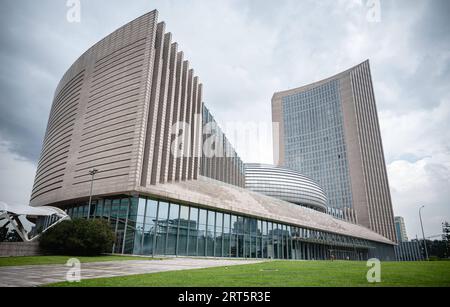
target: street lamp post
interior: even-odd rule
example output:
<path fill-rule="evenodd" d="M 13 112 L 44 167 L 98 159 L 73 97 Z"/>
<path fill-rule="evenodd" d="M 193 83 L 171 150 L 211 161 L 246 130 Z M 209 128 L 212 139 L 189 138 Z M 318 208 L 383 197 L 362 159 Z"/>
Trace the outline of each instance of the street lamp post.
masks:
<path fill-rule="evenodd" d="M 428 259 L 428 254 L 426 240 L 424 233 L 423 223 L 422 220 L 421 213 L 421 209 L 425 207 L 423 204 L 419 209 L 419 215 L 421 227 L 423 238 L 425 251 L 425 255 L 427 262 L 429 258 Z"/>
<path fill-rule="evenodd" d="M 97 172 L 98 174 L 98 170 L 94 168 L 93 169 L 89 171 L 89 173 L 91 176 L 91 180 L 90 193 L 89 197 L 88 212 L 87 218 L 89 221 L 91 209 L 92 196 L 93 190 L 94 177 Z"/>

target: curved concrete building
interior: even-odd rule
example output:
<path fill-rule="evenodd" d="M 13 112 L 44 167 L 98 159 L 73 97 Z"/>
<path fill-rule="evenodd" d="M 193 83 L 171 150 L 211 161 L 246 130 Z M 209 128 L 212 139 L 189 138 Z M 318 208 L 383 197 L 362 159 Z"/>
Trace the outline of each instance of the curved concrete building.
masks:
<path fill-rule="evenodd" d="M 328 259 L 332 254 L 337 258 L 366 259 L 373 256 L 382 259 L 394 259 L 393 242 L 367 228 L 336 219 L 329 215 L 244 189 L 243 163 L 219 128 L 211 128 L 215 121 L 203 104 L 202 85 L 170 34 L 165 32 L 165 24 L 157 21 L 157 11 L 153 11 L 134 20 L 107 36 L 84 53 L 67 71 L 56 90 L 31 198 L 31 206 L 51 205 L 63 209 L 73 218 L 91 217 L 108 220 L 114 230 L 116 239 L 112 252 L 128 254 L 297 259 Z M 203 151 L 205 141 L 212 148 L 224 147 L 225 156 L 206 156 Z"/>
<path fill-rule="evenodd" d="M 169 178 L 187 178 L 179 161 L 169 161 L 168 154 L 170 124 L 181 119 L 190 120 L 190 114 L 200 113 L 201 99 L 201 86 L 176 44 L 171 42 L 171 34 L 164 31 L 164 23 L 157 24 L 157 15 L 155 11 L 141 17 L 122 27 L 93 46 L 76 61 L 65 74 L 57 87 L 51 111 L 31 198 L 31 205 L 38 205 L 86 196 L 89 192 L 91 178 L 88 171 L 95 167 L 101 171 L 95 178 L 96 193 L 103 194 L 134 190 L 136 186 L 165 181 Z M 168 61 L 162 62 L 163 53 Z M 162 104 L 159 100 L 172 102 Z M 191 179 L 198 174 L 191 173 Z M 169 163 L 173 172 L 169 173 Z M 162 125 L 164 119 L 167 125 Z"/>
<path fill-rule="evenodd" d="M 275 93 L 272 99 L 272 110 L 273 122 L 279 127 L 279 134 L 274 136 L 274 155 L 278 165 L 299 171 L 317 182 L 327 193 L 329 207 L 343 212 L 343 219 L 358 223 L 379 233 L 393 241 L 396 240 L 393 212 L 384 156 L 369 62 L 365 61 L 359 65 L 324 80 L 290 90 Z"/>
<path fill-rule="evenodd" d="M 245 187 L 250 190 L 272 197 L 280 199 L 292 203 L 326 213 L 327 211 L 327 199 L 323 190 L 316 182 L 296 171 L 271 165 L 263 164 L 245 164 Z"/>

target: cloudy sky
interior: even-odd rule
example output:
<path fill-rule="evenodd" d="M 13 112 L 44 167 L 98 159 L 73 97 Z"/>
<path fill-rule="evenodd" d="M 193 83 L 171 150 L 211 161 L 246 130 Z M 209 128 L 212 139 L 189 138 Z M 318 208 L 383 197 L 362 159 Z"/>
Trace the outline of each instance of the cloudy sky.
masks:
<path fill-rule="evenodd" d="M 276 1 L 254 0 L 153 1 L 81 0 L 81 18 L 79 23 L 68 23 L 66 0 L 0 0 L 0 200 L 12 204 L 27 204 L 54 91 L 60 78 L 76 58 L 97 41 L 125 23 L 155 8 L 159 10 L 159 19 L 164 20 L 205 85 L 205 101 L 219 122 L 240 121 L 271 122 L 270 100 L 274 91 L 296 87 L 322 79 L 370 58 L 395 215 L 404 215 L 409 236 L 419 235 L 418 208 L 421 203 L 427 205 L 423 212 L 426 235 L 439 234 L 441 221 L 450 221 L 450 130 L 450 0 L 325 0 L 282 0 Z M 258 153 L 238 146 L 238 151 L 246 162 L 272 162 L 271 150 Z"/>

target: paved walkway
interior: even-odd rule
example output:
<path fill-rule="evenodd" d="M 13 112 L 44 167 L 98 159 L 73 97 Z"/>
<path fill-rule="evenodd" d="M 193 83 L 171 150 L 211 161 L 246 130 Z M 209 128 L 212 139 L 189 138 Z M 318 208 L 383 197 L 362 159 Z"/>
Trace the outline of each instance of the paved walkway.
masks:
<path fill-rule="evenodd" d="M 182 270 L 226 266 L 249 264 L 261 262 L 262 261 L 254 260 L 203 259 L 181 258 L 170 258 L 162 260 L 139 260 L 81 263 L 81 279 L 121 276 L 168 271 Z M 67 273 L 70 267 L 63 265 L 26 265 L 28 266 L 0 267 L 0 287 L 30 287 L 50 283 L 65 281 Z"/>

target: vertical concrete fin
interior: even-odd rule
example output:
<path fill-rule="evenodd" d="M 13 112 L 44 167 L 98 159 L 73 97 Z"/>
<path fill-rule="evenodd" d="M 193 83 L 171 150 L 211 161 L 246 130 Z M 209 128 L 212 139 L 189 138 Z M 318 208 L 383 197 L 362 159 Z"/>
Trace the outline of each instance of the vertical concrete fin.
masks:
<path fill-rule="evenodd" d="M 160 177 L 160 182 L 163 183 L 170 181 L 172 177 L 171 172 L 172 172 L 171 168 L 172 166 L 170 162 L 171 152 L 171 138 L 172 128 L 175 123 L 173 120 L 174 108 L 175 85 L 176 79 L 177 59 L 178 47 L 177 43 L 172 43 L 171 46 L 170 56 L 169 73 L 168 80 L 167 103 L 167 107 L 164 125 L 165 124 L 163 140 L 162 153 L 162 157 Z M 170 179 L 168 178 L 170 173 Z"/>
<path fill-rule="evenodd" d="M 168 98 L 169 78 L 170 73 L 169 71 L 171 44 L 172 37 L 171 33 L 166 33 L 163 38 L 163 46 L 161 72 L 161 79 L 159 93 L 157 119 L 155 129 L 155 134 L 154 147 L 152 160 L 151 185 L 159 184 L 161 169 L 166 167 L 163 164 L 162 153 L 165 134 L 165 125 L 167 108 L 170 108 L 170 102 L 166 99 Z"/>
<path fill-rule="evenodd" d="M 183 63 L 183 67 L 181 79 L 181 96 L 180 105 L 179 124 L 183 126 L 179 128 L 183 130 L 184 135 L 187 135 L 185 130 L 186 126 L 186 110 L 188 89 L 189 65 L 189 61 L 185 60 Z M 176 166 L 176 175 L 175 180 L 182 180 L 186 178 L 183 175 L 183 164 L 185 156 L 184 154 L 185 146 L 184 148 L 185 142 L 184 138 L 180 144 L 179 151 L 179 157 L 176 158 L 177 163 Z"/>
<path fill-rule="evenodd" d="M 182 79 L 182 76 L 184 68 L 184 55 L 181 51 L 177 53 L 176 59 L 176 63 L 174 97 L 174 106 L 172 120 L 173 130 L 170 136 L 170 145 L 169 166 L 168 181 L 172 181 L 177 180 L 177 169 L 178 159 L 175 154 L 177 147 L 176 138 L 178 134 L 180 128 L 179 124 L 181 108 Z"/>
<path fill-rule="evenodd" d="M 153 154 L 155 138 L 157 117 L 158 113 L 160 89 L 162 70 L 162 59 L 165 25 L 164 21 L 157 24 L 155 47 L 155 55 L 153 63 L 153 75 L 151 88 L 149 110 L 148 114 L 147 129 L 145 141 L 144 154 L 142 162 L 143 166 L 141 178 L 141 186 L 147 186 L 150 182 L 150 177 L 153 165 L 151 161 Z"/>

